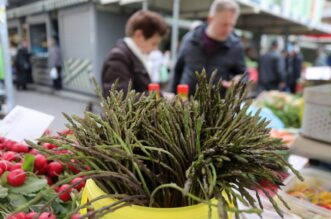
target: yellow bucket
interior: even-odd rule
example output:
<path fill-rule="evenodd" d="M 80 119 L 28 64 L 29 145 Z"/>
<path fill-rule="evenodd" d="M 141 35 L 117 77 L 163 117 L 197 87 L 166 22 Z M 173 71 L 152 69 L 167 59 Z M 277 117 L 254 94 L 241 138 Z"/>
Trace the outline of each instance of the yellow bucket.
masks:
<path fill-rule="evenodd" d="M 156 208 L 134 205 L 121 208 L 102 217 L 102 219 L 208 219 L 208 205 L 204 204 L 196 204 L 198 205 L 184 207 L 172 208 Z M 92 179 L 88 179 L 86 183 L 85 187 L 83 191 L 81 205 L 85 204 L 88 200 L 92 200 L 103 195 L 106 195 L 96 184 Z M 92 204 L 94 209 L 99 209 L 105 206 L 108 206 L 116 201 L 111 198 L 105 198 L 100 200 L 93 202 Z M 211 219 L 218 219 L 218 213 L 216 207 L 212 207 L 212 215 Z M 87 214 L 87 209 L 82 209 L 80 214 Z M 232 214 L 229 212 L 229 218 L 232 219 Z"/>

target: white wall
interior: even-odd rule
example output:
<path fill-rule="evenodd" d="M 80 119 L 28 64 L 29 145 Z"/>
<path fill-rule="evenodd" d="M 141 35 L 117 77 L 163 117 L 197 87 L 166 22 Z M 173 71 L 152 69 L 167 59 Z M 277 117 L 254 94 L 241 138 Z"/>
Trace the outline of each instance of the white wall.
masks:
<path fill-rule="evenodd" d="M 60 41 L 62 52 L 64 65 L 63 84 L 64 88 L 65 88 L 86 93 L 93 93 L 93 88 L 89 80 L 90 76 L 95 74 L 96 59 L 95 58 L 95 39 L 94 8 L 94 4 L 84 4 L 84 5 L 63 9 L 59 11 L 58 18 L 60 37 Z"/>

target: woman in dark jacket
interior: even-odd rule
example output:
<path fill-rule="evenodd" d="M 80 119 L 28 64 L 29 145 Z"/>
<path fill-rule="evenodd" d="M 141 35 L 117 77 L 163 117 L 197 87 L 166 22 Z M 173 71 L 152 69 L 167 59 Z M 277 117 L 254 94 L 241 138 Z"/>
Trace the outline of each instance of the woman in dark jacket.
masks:
<path fill-rule="evenodd" d="M 148 11 L 138 11 L 130 17 L 126 25 L 126 33 L 127 37 L 118 41 L 115 47 L 110 52 L 102 68 L 102 79 L 103 95 L 108 97 L 109 91 L 117 79 L 118 81 L 117 89 L 122 90 L 127 94 L 129 82 L 132 81 L 132 88 L 138 92 L 144 92 L 148 90 L 148 85 L 151 81 L 149 71 L 147 64 L 148 54 L 152 51 L 158 48 L 158 46 L 162 38 L 167 33 L 167 26 L 163 18 L 156 13 Z"/>

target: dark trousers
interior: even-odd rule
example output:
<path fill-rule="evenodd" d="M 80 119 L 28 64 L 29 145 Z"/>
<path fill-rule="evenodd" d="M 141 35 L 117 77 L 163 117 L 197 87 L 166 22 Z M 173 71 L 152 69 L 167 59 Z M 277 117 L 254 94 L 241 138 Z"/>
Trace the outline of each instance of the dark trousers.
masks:
<path fill-rule="evenodd" d="M 16 87 L 17 89 L 18 90 L 22 89 L 25 90 L 27 89 L 26 83 L 27 85 L 27 76 L 28 72 L 25 70 L 21 70 L 17 71 Z"/>
<path fill-rule="evenodd" d="M 57 66 L 56 68 L 58 73 L 58 77 L 55 79 L 53 79 L 53 88 L 56 90 L 61 90 L 62 88 L 62 71 L 61 73 L 62 68 L 61 66 Z"/>

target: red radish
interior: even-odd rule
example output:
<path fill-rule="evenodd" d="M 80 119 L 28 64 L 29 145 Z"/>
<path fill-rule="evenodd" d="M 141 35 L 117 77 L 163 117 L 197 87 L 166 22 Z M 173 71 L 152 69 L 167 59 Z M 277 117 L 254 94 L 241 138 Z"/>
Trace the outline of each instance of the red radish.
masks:
<path fill-rule="evenodd" d="M 12 146 L 12 151 L 20 153 L 27 153 L 29 151 L 29 147 L 26 145 L 17 143 Z"/>
<path fill-rule="evenodd" d="M 78 169 L 71 164 L 67 164 L 68 169 L 69 169 L 74 173 L 76 174 L 80 172 Z"/>
<path fill-rule="evenodd" d="M 51 132 L 48 128 L 44 133 L 43 135 L 51 135 Z"/>
<path fill-rule="evenodd" d="M 54 186 L 53 184 L 52 189 L 53 187 L 54 191 L 58 192 L 59 191 L 59 187 L 58 186 Z"/>
<path fill-rule="evenodd" d="M 3 176 L 1 175 L 5 172 L 1 167 L 0 169 L 0 176 Z"/>
<path fill-rule="evenodd" d="M 43 143 L 42 147 L 46 149 L 51 150 L 58 147 L 58 146 L 55 145 L 50 143 Z"/>
<path fill-rule="evenodd" d="M 79 191 L 85 186 L 85 179 L 84 181 L 82 177 L 76 177 L 78 178 L 74 178 L 70 183 L 71 185 L 75 184 L 77 184 L 73 187 Z"/>
<path fill-rule="evenodd" d="M 4 147 L 9 151 L 11 151 L 13 145 L 17 144 L 16 143 L 15 141 L 7 140 L 4 142 Z"/>
<path fill-rule="evenodd" d="M 47 212 L 45 212 L 41 214 L 40 215 L 38 218 L 39 219 L 56 219 L 56 216 L 54 214 Z"/>
<path fill-rule="evenodd" d="M 6 218 L 9 219 L 26 219 L 26 216 L 24 212 L 22 212 L 12 215 L 10 215 Z"/>
<path fill-rule="evenodd" d="M 59 189 L 58 191 L 59 195 L 58 195 L 61 200 L 65 202 L 71 200 L 71 198 L 70 194 L 72 190 L 70 187 L 71 186 L 67 184 L 63 184 Z"/>
<path fill-rule="evenodd" d="M 73 133 L 73 131 L 69 129 L 68 129 L 61 131 L 60 134 L 63 135 L 72 135 Z"/>
<path fill-rule="evenodd" d="M 35 172 L 42 173 L 44 169 L 44 173 L 46 172 L 47 168 L 47 159 L 42 155 L 38 154 L 35 156 L 34 167 Z"/>
<path fill-rule="evenodd" d="M 39 154 L 39 151 L 37 149 L 33 148 L 34 149 L 31 149 L 29 153 L 35 155 Z"/>
<path fill-rule="evenodd" d="M 63 149 L 61 150 L 53 150 L 54 152 L 52 153 L 59 155 L 64 154 L 68 154 L 72 153 L 68 150 Z"/>
<path fill-rule="evenodd" d="M 12 163 L 6 160 L 0 160 L 0 168 L 5 171 L 10 170 L 10 168 L 14 165 Z"/>
<path fill-rule="evenodd" d="M 16 159 L 17 158 L 17 154 L 16 153 L 12 151 L 7 151 L 9 152 L 5 152 L 2 156 L 3 159 L 5 160 L 12 161 Z"/>
<path fill-rule="evenodd" d="M 54 183 L 51 177 L 47 177 L 47 182 L 49 186 L 50 184 L 50 186 L 54 184 Z"/>
<path fill-rule="evenodd" d="M 76 214 L 71 215 L 70 219 L 80 219 L 80 214 L 76 213 Z"/>
<path fill-rule="evenodd" d="M 61 163 L 54 161 L 55 162 L 51 162 L 48 166 L 48 175 L 51 177 L 59 176 L 62 173 L 63 169 L 63 165 Z"/>
<path fill-rule="evenodd" d="M 45 167 L 39 170 L 34 171 L 39 175 L 46 175 L 46 174 L 48 171 L 48 165 L 45 165 L 47 166 L 43 166 Z"/>
<path fill-rule="evenodd" d="M 12 166 L 11 166 L 9 170 L 11 171 L 17 169 L 22 169 L 22 163 L 16 163 Z"/>
<path fill-rule="evenodd" d="M 26 174 L 24 170 L 20 169 L 15 169 L 17 170 L 10 171 L 8 175 L 7 176 L 7 180 L 8 184 L 14 187 L 22 186 L 21 185 L 25 183 L 26 178 Z"/>
<path fill-rule="evenodd" d="M 26 219 L 35 219 L 38 214 L 37 212 L 31 212 L 27 214 L 26 215 Z"/>

